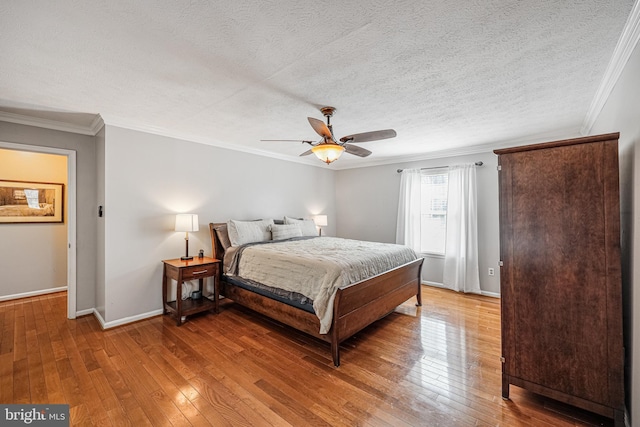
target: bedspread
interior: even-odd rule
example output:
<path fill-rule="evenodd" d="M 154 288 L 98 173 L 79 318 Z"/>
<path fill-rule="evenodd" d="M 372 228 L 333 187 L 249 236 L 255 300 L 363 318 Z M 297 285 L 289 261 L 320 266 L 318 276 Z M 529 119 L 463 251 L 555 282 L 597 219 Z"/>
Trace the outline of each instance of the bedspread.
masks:
<path fill-rule="evenodd" d="M 320 334 L 326 334 L 330 330 L 333 313 L 333 304 L 337 290 L 341 287 L 366 279 L 417 259 L 415 252 L 407 246 L 329 237 L 320 237 L 305 239 L 297 238 L 242 247 L 237 252 L 234 266 L 227 273 L 260 282 L 267 285 L 299 293 L 313 300 L 314 310 L 320 321 Z"/>

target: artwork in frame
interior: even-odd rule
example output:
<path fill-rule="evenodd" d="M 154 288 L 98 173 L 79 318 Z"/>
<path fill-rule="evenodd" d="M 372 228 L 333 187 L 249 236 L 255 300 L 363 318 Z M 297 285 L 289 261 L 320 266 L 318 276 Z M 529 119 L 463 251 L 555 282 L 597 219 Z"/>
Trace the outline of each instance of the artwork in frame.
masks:
<path fill-rule="evenodd" d="M 0 224 L 5 223 L 40 223 L 63 222 L 63 184 L 0 180 Z"/>

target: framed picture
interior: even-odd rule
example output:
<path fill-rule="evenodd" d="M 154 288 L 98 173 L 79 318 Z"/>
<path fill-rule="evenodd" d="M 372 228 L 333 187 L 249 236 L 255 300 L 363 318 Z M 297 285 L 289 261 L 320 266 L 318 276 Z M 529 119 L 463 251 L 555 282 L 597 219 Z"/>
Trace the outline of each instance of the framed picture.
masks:
<path fill-rule="evenodd" d="M 63 222 L 63 184 L 13 181 L 5 180 L 0 180 L 0 224 L 5 223 L 40 223 Z"/>

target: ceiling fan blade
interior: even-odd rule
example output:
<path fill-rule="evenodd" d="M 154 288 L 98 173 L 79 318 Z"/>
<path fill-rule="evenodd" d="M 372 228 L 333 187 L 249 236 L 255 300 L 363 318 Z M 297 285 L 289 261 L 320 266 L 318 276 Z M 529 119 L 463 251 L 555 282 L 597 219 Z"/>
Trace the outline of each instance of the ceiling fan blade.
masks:
<path fill-rule="evenodd" d="M 304 152 L 299 155 L 300 156 L 306 156 L 312 154 L 312 150 L 308 150 Z"/>
<path fill-rule="evenodd" d="M 307 143 L 312 144 L 313 142 L 314 141 L 304 140 L 294 140 L 276 139 L 263 139 L 259 141 L 266 142 L 292 142 Z"/>
<path fill-rule="evenodd" d="M 333 139 L 331 132 L 326 124 L 322 121 L 314 118 L 308 117 L 308 120 L 310 124 L 317 133 L 324 138 L 327 138 L 331 140 Z"/>
<path fill-rule="evenodd" d="M 366 157 L 373 153 L 372 152 L 368 150 L 358 146 L 348 144 L 344 144 L 345 152 L 361 157 Z"/>
<path fill-rule="evenodd" d="M 392 138 L 397 135 L 395 130 L 391 129 L 384 130 L 374 131 L 350 135 L 340 138 L 340 142 L 357 143 L 365 142 Z"/>

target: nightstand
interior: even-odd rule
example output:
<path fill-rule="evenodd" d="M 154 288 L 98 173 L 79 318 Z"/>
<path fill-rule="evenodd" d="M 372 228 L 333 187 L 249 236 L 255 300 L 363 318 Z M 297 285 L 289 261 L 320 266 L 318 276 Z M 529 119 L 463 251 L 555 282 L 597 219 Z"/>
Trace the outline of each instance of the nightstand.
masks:
<path fill-rule="evenodd" d="M 163 314 L 171 313 L 176 316 L 177 325 L 181 326 L 183 316 L 185 316 L 213 309 L 216 314 L 218 311 L 218 282 L 220 278 L 220 271 L 221 261 L 210 257 L 195 257 L 191 260 L 183 260 L 179 259 L 163 260 Z M 202 293 L 201 298 L 195 299 L 189 298 L 181 300 L 183 282 L 198 279 L 199 289 Z M 173 301 L 168 301 L 167 294 L 170 279 L 177 281 L 176 294 L 176 299 Z M 204 295 L 204 278 L 213 277 L 213 294 L 210 298 Z"/>

